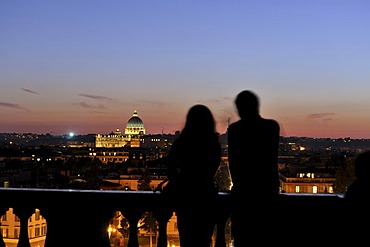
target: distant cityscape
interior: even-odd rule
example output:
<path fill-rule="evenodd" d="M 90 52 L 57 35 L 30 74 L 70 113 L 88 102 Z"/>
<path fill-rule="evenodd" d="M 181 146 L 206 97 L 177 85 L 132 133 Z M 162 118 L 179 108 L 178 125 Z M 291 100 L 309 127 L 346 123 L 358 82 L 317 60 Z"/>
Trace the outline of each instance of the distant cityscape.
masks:
<path fill-rule="evenodd" d="M 15 146 L 24 147 L 47 146 L 68 146 L 80 144 L 86 146 L 94 147 L 97 134 L 75 135 L 71 133 L 60 135 L 53 135 L 48 133 L 44 134 L 22 133 L 0 133 L 0 147 L 8 147 Z M 301 137 L 294 137 L 296 136 L 286 137 L 281 136 L 281 144 L 299 147 L 308 150 L 345 150 L 354 152 L 359 151 L 361 152 L 364 149 L 370 149 L 370 139 L 353 139 L 349 137 L 341 138 L 323 138 Z M 143 135 L 143 138 L 149 139 L 161 138 L 165 138 L 173 140 L 176 136 L 176 134 L 165 134 L 153 134 Z M 227 146 L 227 133 L 220 135 L 220 143 Z"/>
<path fill-rule="evenodd" d="M 10 177 L 18 177 L 24 186 L 47 185 L 50 178 L 55 178 L 57 172 L 60 176 L 61 171 L 55 171 L 64 166 L 57 162 L 72 163 L 71 159 L 76 163 L 83 158 L 88 159 L 97 159 L 102 164 L 106 165 L 101 175 L 105 179 L 111 179 L 113 175 L 120 176 L 141 174 L 143 167 L 150 167 L 151 171 L 157 176 L 161 175 L 165 177 L 166 173 L 161 160 L 167 153 L 178 134 L 159 134 L 139 135 L 138 140 L 139 144 L 133 142 L 134 136 L 130 136 L 132 140 L 123 146 L 114 146 L 111 140 L 105 141 L 110 145 L 97 147 L 98 134 L 76 135 L 62 135 L 19 133 L 0 133 L 0 183 L 12 179 L 14 187 L 16 179 Z M 352 160 L 357 154 L 370 149 L 370 139 L 362 139 L 340 138 L 336 139 L 326 138 L 292 137 L 281 137 L 279 149 L 279 169 L 282 176 L 296 177 L 303 176 L 300 171 L 307 168 L 315 169 L 316 174 L 321 168 L 330 173 L 332 178 L 336 178 L 338 169 Z M 37 182 L 30 172 L 29 178 L 20 179 L 21 170 L 32 169 L 36 166 L 32 163 L 37 161 L 46 164 L 54 163 L 53 168 L 41 174 L 42 170 L 38 170 Z M 219 139 L 222 145 L 223 159 L 227 168 L 227 133 L 220 135 Z M 335 186 L 335 183 L 329 182 L 330 189 L 325 187 L 322 191 L 343 192 L 345 185 Z M 70 168 L 68 175 L 69 179 L 75 178 L 81 170 Z M 115 141 L 122 136 L 117 136 L 112 134 L 107 136 Z M 286 191 L 284 187 L 284 179 L 281 179 L 282 191 Z M 349 174 L 345 181 L 350 181 L 353 175 Z M 24 165 L 16 164 L 17 160 Z M 130 189 L 138 187 L 130 185 Z M 15 172 L 15 166 L 20 170 Z M 324 176 L 318 173 L 316 177 Z M 302 191 L 300 188 L 293 191 Z"/>
<path fill-rule="evenodd" d="M 76 135 L 72 133 L 61 135 L 25 133 L 0 133 L 0 166 L 1 170 L 0 183 L 12 180 L 12 186 L 40 187 L 63 186 L 80 175 L 79 179 L 91 177 L 89 168 L 85 167 L 88 160 L 100 169 L 99 174 L 99 181 L 112 178 L 113 174 L 121 181 L 121 176 L 142 176 L 145 169 L 152 176 L 166 177 L 166 170 L 163 166 L 162 160 L 167 154 L 173 142 L 179 136 L 180 130 L 173 134 L 146 134 L 144 123 L 135 110 L 127 122 L 124 130 L 117 129 L 108 134 L 96 134 Z M 370 149 L 370 139 L 354 139 L 347 137 L 334 139 L 330 138 L 290 137 L 280 137 L 279 156 L 280 188 L 282 192 L 307 193 L 318 193 L 322 192 L 341 193 L 345 190 L 347 184 L 353 177 L 350 170 L 342 167 L 351 166 L 353 159 L 357 154 Z M 227 132 L 218 136 L 222 149 L 222 160 L 225 173 L 228 171 L 228 157 Z M 226 174 L 223 174 L 218 182 L 224 184 L 223 190 L 228 190 L 232 183 Z M 121 185 L 126 189 L 137 189 L 137 186 L 131 184 Z M 328 177 L 328 181 L 320 180 L 320 184 L 312 178 Z M 62 175 L 64 176 L 64 180 L 50 181 Z M 88 185 L 91 187 L 100 188 L 98 183 Z M 25 169 L 32 170 L 26 178 Z M 310 178 L 303 183 L 299 178 Z M 341 170 L 346 170 L 348 174 L 342 174 Z M 37 166 L 37 179 L 34 170 Z M 338 180 L 338 174 L 343 177 Z"/>

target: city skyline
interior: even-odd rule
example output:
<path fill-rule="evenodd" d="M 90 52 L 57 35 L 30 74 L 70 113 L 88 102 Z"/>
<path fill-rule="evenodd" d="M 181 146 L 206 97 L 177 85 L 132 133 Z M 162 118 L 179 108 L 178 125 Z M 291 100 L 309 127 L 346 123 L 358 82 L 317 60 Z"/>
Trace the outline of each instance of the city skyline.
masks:
<path fill-rule="evenodd" d="M 195 104 L 206 104 L 215 116 L 218 133 L 226 133 L 228 123 L 235 122 L 238 118 L 233 100 L 239 92 L 246 89 L 254 91 L 261 99 L 261 116 L 275 119 L 280 123 L 282 136 L 298 136 L 332 138 L 370 138 L 370 61 L 369 2 L 364 0 L 297 1 L 293 0 L 273 1 L 264 0 L 258 1 L 157 1 L 153 2 L 85 0 L 77 1 L 0 1 L 0 26 L 2 33 L 0 40 L 0 133 L 65 134 L 71 132 L 78 134 L 107 134 L 119 128 L 123 130 L 135 110 L 144 123 L 147 134 L 172 133 L 182 129 L 188 109 Z"/>

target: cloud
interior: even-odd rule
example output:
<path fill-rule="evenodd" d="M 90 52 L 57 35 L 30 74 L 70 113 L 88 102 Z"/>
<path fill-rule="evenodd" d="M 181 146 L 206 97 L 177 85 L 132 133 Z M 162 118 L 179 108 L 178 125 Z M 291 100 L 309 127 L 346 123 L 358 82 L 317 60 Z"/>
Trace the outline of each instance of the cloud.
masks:
<path fill-rule="evenodd" d="M 28 92 L 34 94 L 39 94 L 39 93 L 28 89 L 22 88 L 20 89 L 26 92 Z"/>
<path fill-rule="evenodd" d="M 333 113 L 315 113 L 313 114 L 309 114 L 308 117 L 309 119 L 321 121 L 328 121 L 332 120 L 332 116 L 336 115 Z"/>
<path fill-rule="evenodd" d="M 164 105 L 169 104 L 162 101 L 148 100 L 141 100 L 140 102 L 144 103 L 145 104 L 151 105 L 162 106 L 166 106 Z"/>
<path fill-rule="evenodd" d="M 86 94 L 77 94 L 80 96 L 96 100 L 100 100 L 107 101 L 116 102 L 117 100 L 115 99 L 103 96 L 94 95 Z"/>
<path fill-rule="evenodd" d="M 28 111 L 28 109 L 17 104 L 10 103 L 4 102 L 0 102 L 0 107 L 4 107 L 20 110 L 24 110 Z"/>
<path fill-rule="evenodd" d="M 218 103 L 224 104 L 226 102 L 231 102 L 232 104 L 233 100 L 231 97 L 218 97 L 220 98 L 216 98 L 204 100 L 198 100 L 198 102 L 203 102 L 203 101 L 207 103 L 215 103 L 220 104 Z"/>
<path fill-rule="evenodd" d="M 106 107 L 105 106 L 101 104 L 94 106 L 95 105 L 90 105 L 84 102 L 80 102 L 79 105 L 80 106 L 83 108 L 92 109 L 100 109 L 98 110 L 106 109 Z"/>

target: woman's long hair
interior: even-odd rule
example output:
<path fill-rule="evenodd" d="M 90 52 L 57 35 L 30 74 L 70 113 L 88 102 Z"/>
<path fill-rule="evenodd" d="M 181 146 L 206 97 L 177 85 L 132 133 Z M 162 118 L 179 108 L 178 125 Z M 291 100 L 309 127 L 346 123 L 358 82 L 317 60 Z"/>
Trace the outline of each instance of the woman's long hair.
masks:
<path fill-rule="evenodd" d="M 204 105 L 200 104 L 199 104 L 192 106 L 189 110 L 187 114 L 186 121 L 185 125 L 181 133 L 181 136 L 195 136 L 193 135 L 207 136 L 216 134 L 215 129 L 215 121 L 212 113 L 209 108 Z"/>

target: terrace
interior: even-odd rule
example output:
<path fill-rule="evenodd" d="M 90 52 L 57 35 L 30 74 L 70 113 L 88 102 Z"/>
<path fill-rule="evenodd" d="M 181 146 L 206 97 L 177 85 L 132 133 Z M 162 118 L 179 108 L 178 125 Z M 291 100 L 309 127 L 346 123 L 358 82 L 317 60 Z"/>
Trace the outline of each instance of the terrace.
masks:
<path fill-rule="evenodd" d="M 173 208 L 171 202 L 158 192 L 144 191 L 94 190 L 46 189 L 0 188 L 0 216 L 5 212 L 7 208 L 13 208 L 15 213 L 20 219 L 20 235 L 17 247 L 30 247 L 30 242 L 28 238 L 28 220 L 37 207 L 47 222 L 47 231 L 45 243 L 45 247 L 78 246 L 111 247 L 107 231 L 110 221 L 115 211 L 120 211 L 129 222 L 130 228 L 127 247 L 139 247 L 137 224 L 142 216 L 142 212 L 153 212 L 159 225 L 158 240 L 154 246 L 161 247 L 167 247 L 167 223 L 172 215 Z M 298 194 L 284 193 L 280 195 L 278 206 L 269 209 L 270 204 L 265 206 L 270 210 L 275 210 L 281 216 L 276 224 L 276 233 L 263 233 L 263 235 L 276 234 L 282 237 L 279 241 L 286 241 L 285 245 L 299 241 L 304 241 L 326 243 L 332 245 L 337 238 L 338 234 L 346 225 L 345 221 L 348 210 L 345 205 L 341 194 Z M 225 236 L 225 224 L 229 217 L 229 194 L 225 192 L 219 192 L 219 214 L 216 237 L 214 243 L 214 247 L 221 247 L 230 246 Z M 1 247 L 5 245 L 1 236 L 0 241 Z M 247 207 L 245 212 L 250 214 Z"/>

